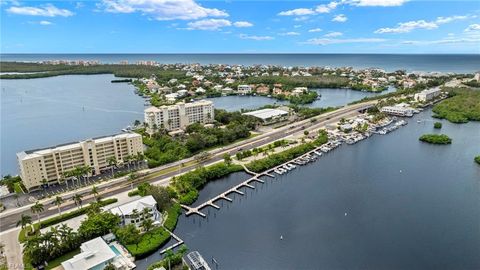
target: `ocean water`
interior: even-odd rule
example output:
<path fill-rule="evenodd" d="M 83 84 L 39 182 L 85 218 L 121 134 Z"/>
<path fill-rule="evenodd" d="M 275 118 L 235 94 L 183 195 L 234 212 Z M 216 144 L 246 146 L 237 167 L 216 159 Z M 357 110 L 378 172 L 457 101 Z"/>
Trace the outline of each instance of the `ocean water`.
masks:
<path fill-rule="evenodd" d="M 296 66 L 324 66 L 339 67 L 350 66 L 356 69 L 374 67 L 392 71 L 403 69 L 410 71 L 437 72 L 445 72 L 468 73 L 480 70 L 480 54 L 454 54 L 450 55 L 444 54 L 353 54 L 0 54 L 1 61 L 31 61 L 54 60 L 98 60 L 104 63 L 117 63 L 124 60 L 134 63 L 141 60 L 149 60 L 156 61 L 160 63 L 189 63 L 212 64 L 267 65 Z"/>

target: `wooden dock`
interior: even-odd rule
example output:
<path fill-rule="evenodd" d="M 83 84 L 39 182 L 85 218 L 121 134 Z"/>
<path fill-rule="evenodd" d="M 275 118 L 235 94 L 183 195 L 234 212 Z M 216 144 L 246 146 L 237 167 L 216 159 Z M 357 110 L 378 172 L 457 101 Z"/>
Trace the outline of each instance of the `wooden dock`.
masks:
<path fill-rule="evenodd" d="M 170 234 L 177 242 L 174 244 L 160 251 L 160 254 L 163 254 L 169 250 L 172 250 L 181 245 L 185 242 L 177 236 L 172 232 L 166 229 L 165 229 L 166 231 L 170 233 Z"/>
<path fill-rule="evenodd" d="M 266 176 L 274 178 L 273 171 L 284 166 L 287 164 L 294 163 L 290 160 L 273 168 L 267 170 L 261 173 L 256 173 L 251 171 L 244 165 L 242 165 L 244 169 L 248 174 L 252 175 L 252 177 L 237 185 L 218 195 L 199 205 L 195 207 L 191 207 L 186 205 L 181 205 L 182 208 L 186 210 L 185 215 L 188 216 L 194 214 L 196 214 L 206 219 L 206 214 L 200 211 L 202 209 L 208 206 L 212 207 L 216 209 L 221 209 L 215 202 L 220 200 L 224 200 L 229 202 L 233 202 L 233 200 L 227 196 L 232 193 L 236 193 L 240 195 L 244 195 L 244 192 L 240 191 L 240 188 L 246 187 L 251 189 L 255 189 L 255 187 L 249 183 L 255 182 L 264 183 L 265 181 L 258 178 L 262 176 Z M 318 155 L 316 151 L 320 149 L 320 147 L 318 147 L 296 158 L 302 158 L 313 154 L 317 157 Z"/>

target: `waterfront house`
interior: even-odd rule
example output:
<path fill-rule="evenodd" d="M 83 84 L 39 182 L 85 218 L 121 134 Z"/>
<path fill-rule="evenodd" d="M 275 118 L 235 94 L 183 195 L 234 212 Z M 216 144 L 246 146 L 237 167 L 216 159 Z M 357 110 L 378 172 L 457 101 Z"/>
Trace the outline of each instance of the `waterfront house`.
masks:
<path fill-rule="evenodd" d="M 266 95 L 270 94 L 270 89 L 267 85 L 263 85 L 263 84 L 259 86 L 256 89 L 256 93 L 263 95 Z"/>
<path fill-rule="evenodd" d="M 238 94 L 243 95 L 250 94 L 252 90 L 252 87 L 249 85 L 238 85 L 237 90 Z"/>
<path fill-rule="evenodd" d="M 81 252 L 72 258 L 61 263 L 64 270 L 99 270 L 103 269 L 109 264 L 113 265 L 115 269 L 124 270 L 134 269 L 136 267 L 132 259 L 125 256 L 119 251 L 124 249 L 118 244 L 113 244 L 109 245 L 100 237 L 98 237 L 89 241 L 82 243 L 80 247 Z"/>
<path fill-rule="evenodd" d="M 161 213 L 157 209 L 157 204 L 153 196 L 149 195 L 119 206 L 114 208 L 110 209 L 110 212 L 117 215 L 121 218 L 121 225 L 124 226 L 129 224 L 133 224 L 140 228 L 142 222 L 146 218 L 151 219 L 155 224 L 160 224 L 162 219 Z M 149 213 L 149 217 L 144 217 L 141 212 L 148 208 Z"/>

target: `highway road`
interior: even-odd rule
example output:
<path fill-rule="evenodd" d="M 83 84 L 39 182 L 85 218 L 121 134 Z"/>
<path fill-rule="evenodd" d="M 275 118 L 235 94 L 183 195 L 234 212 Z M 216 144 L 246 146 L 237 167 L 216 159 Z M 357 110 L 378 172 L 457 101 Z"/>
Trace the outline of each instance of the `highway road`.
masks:
<path fill-rule="evenodd" d="M 224 159 L 223 154 L 235 155 L 238 151 L 252 149 L 273 141 L 286 137 L 298 132 L 302 132 L 306 129 L 315 129 L 330 123 L 337 122 L 340 118 L 348 116 L 374 103 L 375 102 L 368 102 L 344 107 L 332 112 L 315 117 L 317 121 L 311 123 L 311 118 L 304 120 L 295 123 L 255 137 L 240 142 L 235 144 L 211 151 L 212 155 L 208 160 L 199 165 L 204 166 L 212 164 Z M 13 211 L 0 214 L 0 232 L 4 232 L 15 227 L 22 214 L 30 215 L 35 221 L 36 215 L 31 213 L 30 207 L 22 207 Z M 157 177 L 146 180 L 138 180 L 133 183 L 133 188 L 143 182 L 157 182 L 163 180 L 162 184 L 167 185 L 170 177 L 195 169 L 199 164 L 190 165 L 183 167 L 179 166 L 179 161 L 173 164 L 162 166 L 162 170 L 166 168 L 178 168 L 175 170 Z M 126 180 L 113 186 L 103 187 L 97 185 L 101 198 L 111 197 L 117 194 L 131 190 L 132 184 Z M 58 209 L 51 204 L 52 199 L 47 199 L 41 202 L 45 205 L 45 211 L 40 214 L 41 219 L 58 214 Z M 71 200 L 71 195 L 65 197 L 65 205 L 61 207 L 63 212 L 76 208 L 75 204 Z M 87 189 L 81 193 L 84 195 L 83 202 L 84 205 L 94 200 L 93 196 L 89 195 L 91 189 Z M 151 172 L 158 171 L 160 169 L 155 169 Z M 188 160 L 182 160 L 183 164 Z"/>

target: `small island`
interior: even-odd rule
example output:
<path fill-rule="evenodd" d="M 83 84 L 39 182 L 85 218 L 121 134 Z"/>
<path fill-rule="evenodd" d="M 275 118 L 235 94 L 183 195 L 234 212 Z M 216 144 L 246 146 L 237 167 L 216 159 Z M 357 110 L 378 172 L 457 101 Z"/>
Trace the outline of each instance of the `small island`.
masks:
<path fill-rule="evenodd" d="M 434 128 L 437 129 L 441 129 L 442 127 L 442 123 L 440 122 L 435 122 L 434 124 Z"/>
<path fill-rule="evenodd" d="M 452 140 L 451 138 L 444 134 L 423 134 L 419 139 L 420 141 L 429 143 L 434 144 L 451 144 Z"/>
<path fill-rule="evenodd" d="M 480 165 L 480 154 L 478 157 L 477 155 L 474 159 L 476 163 Z"/>

